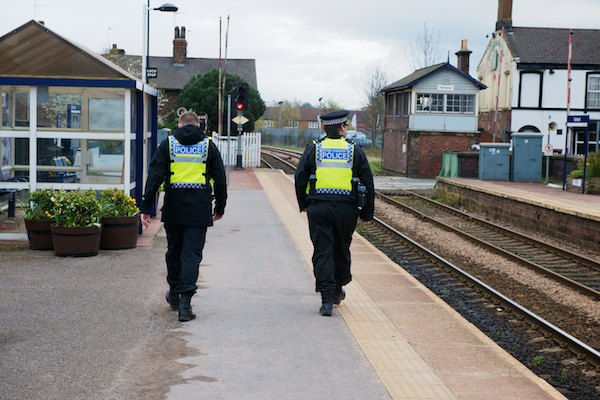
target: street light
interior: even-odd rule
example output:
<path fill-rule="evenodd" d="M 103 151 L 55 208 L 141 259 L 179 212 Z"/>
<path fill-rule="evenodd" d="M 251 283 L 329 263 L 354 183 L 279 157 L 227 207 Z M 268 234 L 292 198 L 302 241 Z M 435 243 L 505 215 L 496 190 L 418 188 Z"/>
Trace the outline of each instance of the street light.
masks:
<path fill-rule="evenodd" d="M 320 116 L 322 113 L 322 101 L 323 97 L 319 97 L 318 101 L 319 103 L 319 115 L 317 117 L 317 121 L 319 125 L 319 131 L 321 128 L 321 123 Z"/>
<path fill-rule="evenodd" d="M 144 37 L 142 63 L 142 81 L 147 84 L 147 71 L 149 59 L 149 48 L 150 26 L 150 0 L 147 1 L 147 6 L 144 6 Z M 152 9 L 163 12 L 174 12 L 178 11 L 178 7 L 170 3 L 166 3 L 157 8 Z"/>

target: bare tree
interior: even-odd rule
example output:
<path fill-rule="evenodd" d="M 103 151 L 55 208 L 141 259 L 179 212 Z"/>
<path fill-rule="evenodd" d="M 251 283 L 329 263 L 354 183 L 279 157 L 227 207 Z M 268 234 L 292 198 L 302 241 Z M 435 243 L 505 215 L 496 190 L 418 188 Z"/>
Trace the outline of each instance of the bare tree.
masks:
<path fill-rule="evenodd" d="M 338 110 L 341 108 L 339 104 L 335 101 L 332 99 L 325 99 L 320 105 L 321 113 L 326 113 L 331 111 Z"/>
<path fill-rule="evenodd" d="M 299 117 L 299 113 L 298 106 L 296 101 L 292 102 L 286 100 L 279 103 L 278 116 L 278 128 L 286 127 L 290 126 L 291 121 L 298 121 Z"/>
<path fill-rule="evenodd" d="M 378 66 L 370 70 L 362 95 L 363 105 L 364 105 L 363 109 L 367 123 L 368 129 L 372 134 L 373 146 L 376 146 L 378 136 L 381 132 L 383 121 L 385 105 L 385 99 L 381 91 L 384 87 L 388 85 L 389 81 L 388 77 L 384 71 Z"/>
<path fill-rule="evenodd" d="M 406 52 L 408 61 L 412 69 L 415 70 L 436 64 L 442 60 L 442 56 L 439 44 L 441 32 L 433 28 L 429 28 L 426 23 L 424 23 L 422 32 L 417 34 L 417 38 L 415 42 L 410 44 L 410 50 Z"/>

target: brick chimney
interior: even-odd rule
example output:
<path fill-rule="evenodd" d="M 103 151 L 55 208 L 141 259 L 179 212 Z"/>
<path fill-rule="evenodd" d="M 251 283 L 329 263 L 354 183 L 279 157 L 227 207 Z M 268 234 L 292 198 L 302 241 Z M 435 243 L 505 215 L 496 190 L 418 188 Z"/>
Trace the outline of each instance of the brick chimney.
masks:
<path fill-rule="evenodd" d="M 181 65 L 186 63 L 187 53 L 187 42 L 185 38 L 185 27 L 182 26 L 180 30 L 179 26 L 175 28 L 175 37 L 173 41 L 173 61 L 172 59 L 173 64 L 179 64 Z"/>
<path fill-rule="evenodd" d="M 457 68 L 468 75 L 469 73 L 470 63 L 469 63 L 471 51 L 467 48 L 468 43 L 468 39 L 461 39 L 461 46 L 460 50 L 455 53 L 457 57 Z"/>
<path fill-rule="evenodd" d="M 507 31 L 512 29 L 512 8 L 513 0 L 499 0 L 498 5 L 498 15 L 496 25 L 496 31 L 502 30 L 503 25 Z"/>

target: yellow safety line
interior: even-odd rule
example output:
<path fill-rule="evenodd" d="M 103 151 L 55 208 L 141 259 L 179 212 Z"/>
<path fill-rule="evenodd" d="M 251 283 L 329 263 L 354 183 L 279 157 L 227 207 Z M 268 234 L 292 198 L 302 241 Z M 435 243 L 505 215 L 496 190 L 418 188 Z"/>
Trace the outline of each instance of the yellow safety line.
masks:
<path fill-rule="evenodd" d="M 364 353 L 393 399 L 456 399 L 452 392 L 405 339 L 390 320 L 386 317 L 355 280 L 347 286 L 347 297 L 337 309 L 344 319 Z M 307 269 L 312 270 L 312 245 L 309 235 L 306 214 L 300 213 L 297 207 L 295 197 L 284 195 L 282 188 L 289 188 L 289 180 L 284 174 L 255 170 L 256 175 L 277 214 L 289 233 L 297 248 L 305 260 Z"/>

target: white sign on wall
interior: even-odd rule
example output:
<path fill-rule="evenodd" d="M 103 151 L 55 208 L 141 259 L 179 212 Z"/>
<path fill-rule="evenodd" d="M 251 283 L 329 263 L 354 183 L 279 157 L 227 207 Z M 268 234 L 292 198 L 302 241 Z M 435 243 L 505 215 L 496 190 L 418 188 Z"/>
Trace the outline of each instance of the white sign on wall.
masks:
<path fill-rule="evenodd" d="M 437 90 L 440 91 L 454 91 L 454 85 L 450 85 L 438 84 L 437 86 Z"/>

